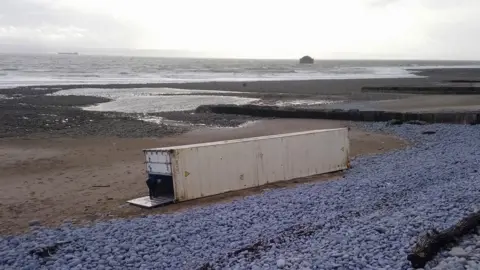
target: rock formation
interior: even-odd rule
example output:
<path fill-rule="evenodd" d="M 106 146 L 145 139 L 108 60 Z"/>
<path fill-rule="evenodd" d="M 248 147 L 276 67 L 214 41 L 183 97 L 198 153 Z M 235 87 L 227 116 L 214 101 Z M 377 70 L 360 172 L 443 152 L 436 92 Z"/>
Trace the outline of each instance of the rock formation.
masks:
<path fill-rule="evenodd" d="M 312 57 L 308 56 L 305 56 L 300 59 L 300 64 L 312 64 L 314 63 L 314 59 Z"/>

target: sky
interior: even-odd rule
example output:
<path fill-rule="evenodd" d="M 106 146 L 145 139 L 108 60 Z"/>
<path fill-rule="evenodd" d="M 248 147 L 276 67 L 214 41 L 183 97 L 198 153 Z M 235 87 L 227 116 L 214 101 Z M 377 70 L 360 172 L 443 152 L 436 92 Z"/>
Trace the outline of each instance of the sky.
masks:
<path fill-rule="evenodd" d="M 316 58 L 441 59 L 480 59 L 480 37 L 477 30 L 480 26 L 480 18 L 477 14 L 480 9 L 480 0 L 260 0 L 63 0 L 0 0 L 0 44 L 26 50 L 34 50 L 40 48 L 98 48 L 106 50 L 112 48 L 188 51 L 214 57 L 281 58 L 298 58 L 307 54 Z"/>

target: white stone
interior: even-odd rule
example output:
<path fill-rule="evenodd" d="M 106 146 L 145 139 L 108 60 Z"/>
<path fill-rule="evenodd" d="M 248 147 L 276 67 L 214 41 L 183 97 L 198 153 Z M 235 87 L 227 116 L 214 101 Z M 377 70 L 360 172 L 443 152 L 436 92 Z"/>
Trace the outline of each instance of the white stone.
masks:
<path fill-rule="evenodd" d="M 284 268 L 286 264 L 286 261 L 283 259 L 278 259 L 276 263 L 277 267 L 280 268 Z"/>
<path fill-rule="evenodd" d="M 460 257 L 464 257 L 468 256 L 468 254 L 463 248 L 457 247 L 455 247 L 451 249 L 449 253 L 451 256 Z"/>
<path fill-rule="evenodd" d="M 472 261 L 468 261 L 468 266 L 470 266 L 470 267 L 475 269 L 479 266 L 478 265 L 476 262 Z"/>

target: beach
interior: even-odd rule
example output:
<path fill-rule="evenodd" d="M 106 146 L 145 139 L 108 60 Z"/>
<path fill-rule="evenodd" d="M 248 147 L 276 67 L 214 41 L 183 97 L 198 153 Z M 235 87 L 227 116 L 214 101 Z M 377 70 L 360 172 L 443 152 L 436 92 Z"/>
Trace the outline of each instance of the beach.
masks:
<path fill-rule="evenodd" d="M 342 121 L 311 119 L 287 119 L 218 114 L 194 111 L 197 106 L 208 104 L 254 104 L 294 108 L 334 108 L 348 109 L 369 108 L 399 111 L 428 111 L 478 109 L 478 95 L 451 96 L 386 93 L 368 93 L 361 91 L 364 86 L 431 86 L 449 84 L 451 80 L 475 80 L 480 73 L 477 69 L 426 69 L 415 74 L 425 77 L 352 79 L 231 81 L 172 83 L 120 83 L 37 85 L 0 88 L 0 199 L 0 235 L 21 235 L 40 226 L 55 228 L 66 223 L 76 226 L 96 226 L 97 222 L 114 222 L 119 218 L 126 218 L 138 223 L 139 217 L 154 218 L 156 214 L 172 214 L 185 215 L 196 209 L 206 209 L 247 203 L 262 197 L 265 192 L 295 192 L 306 185 L 329 184 L 346 177 L 352 181 L 348 173 L 338 173 L 227 194 L 164 207 L 152 211 L 133 207 L 125 202 L 130 199 L 147 195 L 146 178 L 142 149 L 148 148 L 243 138 L 325 128 L 350 127 L 351 157 L 363 164 L 370 158 L 378 163 L 383 155 L 387 161 L 403 151 L 409 151 L 414 136 L 410 127 L 395 129 Z M 354 173 L 374 178 L 381 184 L 382 175 L 377 176 L 354 165 Z M 207 257 L 196 252 L 190 266 L 195 268 Z M 178 268 L 180 264 L 159 260 L 164 263 L 164 268 Z M 220 261 L 217 266 L 245 265 L 241 263 Z M 448 131 L 450 127 L 435 126 L 434 129 Z M 263 222 L 261 218 L 253 224 L 260 226 Z M 357 188 L 368 192 L 365 185 Z M 283 205 L 291 215 L 290 206 Z M 462 127 L 451 127 L 458 131 Z M 343 191 L 331 191 L 335 194 Z"/>
<path fill-rule="evenodd" d="M 302 120 L 298 121 L 277 119 L 268 120 L 246 116 L 206 114 L 194 113 L 190 111 L 173 111 L 150 114 L 164 117 L 174 122 L 161 124 L 138 120 L 135 113 L 90 111 L 77 108 L 108 101 L 108 98 L 89 96 L 51 96 L 60 89 L 53 87 L 41 90 L 25 88 L 2 90 L 9 96 L 23 95 L 18 98 L 0 100 L 3 113 L 0 145 L 2 170 L 2 197 L 8 206 L 3 210 L 1 224 L 3 234 L 24 231 L 33 219 L 47 225 L 58 225 L 68 219 L 79 223 L 117 217 L 141 215 L 145 212 L 127 205 L 125 201 L 145 194 L 146 190 L 142 149 L 156 147 L 260 136 L 322 128 L 349 126 L 348 122 L 313 120 Z M 215 83 L 168 85 L 146 85 L 150 88 L 173 87 L 182 89 L 230 91 L 241 97 L 253 97 L 268 101 L 308 99 L 333 100 L 362 93 L 355 86 L 363 85 L 361 81 L 337 81 L 248 82 L 245 87 L 242 83 Z M 402 140 L 384 135 L 365 133 L 357 130 L 353 138 L 353 153 L 356 155 L 386 151 L 406 145 Z M 218 95 L 218 93 L 206 91 L 205 95 Z"/>
<path fill-rule="evenodd" d="M 322 128 L 349 126 L 348 122 L 321 120 L 300 120 L 264 119 L 245 116 L 194 113 L 190 111 L 171 111 L 148 114 L 152 117 L 163 117 L 169 120 L 159 123 L 138 120 L 138 113 L 92 111 L 79 108 L 110 101 L 106 97 L 51 95 L 61 90 L 56 87 L 38 89 L 23 88 L 0 90 L 9 97 L 22 97 L 0 100 L 2 113 L 0 139 L 2 174 L 2 198 L 7 207 L 3 208 L 1 223 L 2 233 L 13 233 L 27 230 L 32 219 L 46 225 L 58 225 L 67 220 L 71 220 L 79 223 L 118 217 L 142 215 L 147 213 L 126 204 L 127 200 L 144 195 L 146 190 L 142 149 L 148 148 L 269 135 Z M 183 89 L 206 90 L 203 95 L 220 95 L 213 90 L 231 92 L 240 97 L 255 98 L 266 101 L 305 100 L 323 100 L 364 99 L 359 89 L 365 80 L 346 81 L 329 81 L 251 82 L 245 83 L 215 83 L 168 85 L 147 85 L 137 90 L 166 87 Z M 355 155 L 380 152 L 403 147 L 406 143 L 399 139 L 380 134 L 371 134 L 356 130 L 353 137 L 353 151 Z M 388 80 L 389 84 L 402 80 Z M 101 88 L 111 88 L 116 86 L 104 86 Z"/>
<path fill-rule="evenodd" d="M 2 207 L 1 233 L 6 234 L 25 231 L 33 220 L 45 225 L 59 225 L 66 221 L 78 223 L 122 217 L 130 217 L 167 211 L 172 208 L 160 209 L 156 211 L 147 211 L 128 205 L 126 201 L 147 194 L 146 179 L 142 149 L 156 147 L 178 145 L 279 134 L 306 130 L 349 126 L 348 123 L 331 121 L 311 120 L 278 120 L 261 121 L 245 127 L 225 129 L 203 128 L 188 132 L 181 135 L 162 137 L 127 138 L 88 136 L 80 138 L 50 138 L 44 139 L 16 138 L 0 140 L 2 183 L 0 196 L 6 207 Z M 385 135 L 368 133 L 357 130 L 352 133 L 352 154 L 356 155 L 377 153 L 403 147 L 407 144 L 403 140 Z M 196 201 L 186 205 L 192 206 L 204 203 Z M 218 199 L 207 199 L 212 202 Z"/>
<path fill-rule="evenodd" d="M 78 86 L 54 86 L 34 89 L 28 87 L 0 90 L 5 95 L 13 98 L 0 100 L 2 113 L 0 136 L 1 159 L 2 169 L 3 196 L 8 196 L 8 206 L 2 216 L 2 233 L 10 233 L 27 229 L 30 220 L 39 220 L 43 224 L 59 224 L 63 221 L 73 219 L 78 222 L 144 213 L 125 205 L 126 200 L 140 196 L 146 192 L 142 150 L 146 148 L 268 135 L 329 127 L 352 126 L 348 122 L 321 120 L 298 120 L 267 119 L 236 115 L 219 115 L 211 113 L 195 113 L 191 110 L 148 113 L 150 118 L 161 117 L 164 121 L 156 122 L 138 120 L 139 113 L 109 112 L 86 110 L 79 108 L 111 101 L 111 95 L 103 96 L 67 95 L 70 88 L 74 89 L 74 94 L 84 94 Z M 329 80 L 307 81 L 218 82 L 187 84 L 133 85 L 137 91 L 161 88 L 195 90 L 207 90 L 199 93 L 207 97 L 211 95 L 233 95 L 245 98 L 254 98 L 268 103 L 291 100 L 318 100 L 341 101 L 351 104 L 375 102 L 396 109 L 429 107 L 431 97 L 412 97 L 408 95 L 361 93 L 361 87 L 365 85 L 407 85 L 430 82 L 425 79 L 389 79 L 363 80 Z M 380 152 L 404 146 L 404 142 L 394 137 L 357 130 L 353 138 L 354 154 L 362 154 Z M 116 85 L 88 86 L 88 89 L 110 89 L 112 93 L 119 93 Z M 449 97 L 456 105 L 471 104 L 472 100 L 468 98 Z M 190 96 L 192 92 L 178 93 L 174 91 L 165 95 Z M 70 201 L 78 191 L 81 200 Z M 95 189 L 95 184 L 108 186 Z M 65 90 L 65 95 L 53 95 Z M 448 103 L 448 98 L 443 97 L 443 104 Z M 331 103 L 333 107 L 346 104 Z M 412 98 L 417 101 L 412 105 Z M 124 85 L 118 89 L 128 88 Z"/>

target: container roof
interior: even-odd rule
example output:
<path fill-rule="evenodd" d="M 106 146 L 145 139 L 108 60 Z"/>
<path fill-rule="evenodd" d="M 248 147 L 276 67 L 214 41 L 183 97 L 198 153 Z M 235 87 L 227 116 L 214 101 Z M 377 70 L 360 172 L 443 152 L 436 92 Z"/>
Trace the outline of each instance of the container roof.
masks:
<path fill-rule="evenodd" d="M 292 133 L 272 135 L 256 137 L 246 138 L 242 139 L 228 140 L 212 142 L 195 144 L 185 145 L 166 147 L 156 148 L 144 149 L 144 151 L 167 151 L 183 149 L 190 148 L 198 147 L 209 146 L 224 144 L 229 144 L 246 142 L 250 141 L 270 139 L 275 138 L 288 137 L 300 135 L 325 132 L 332 131 L 348 130 L 348 128 L 343 128 L 325 129 L 305 131 Z"/>

